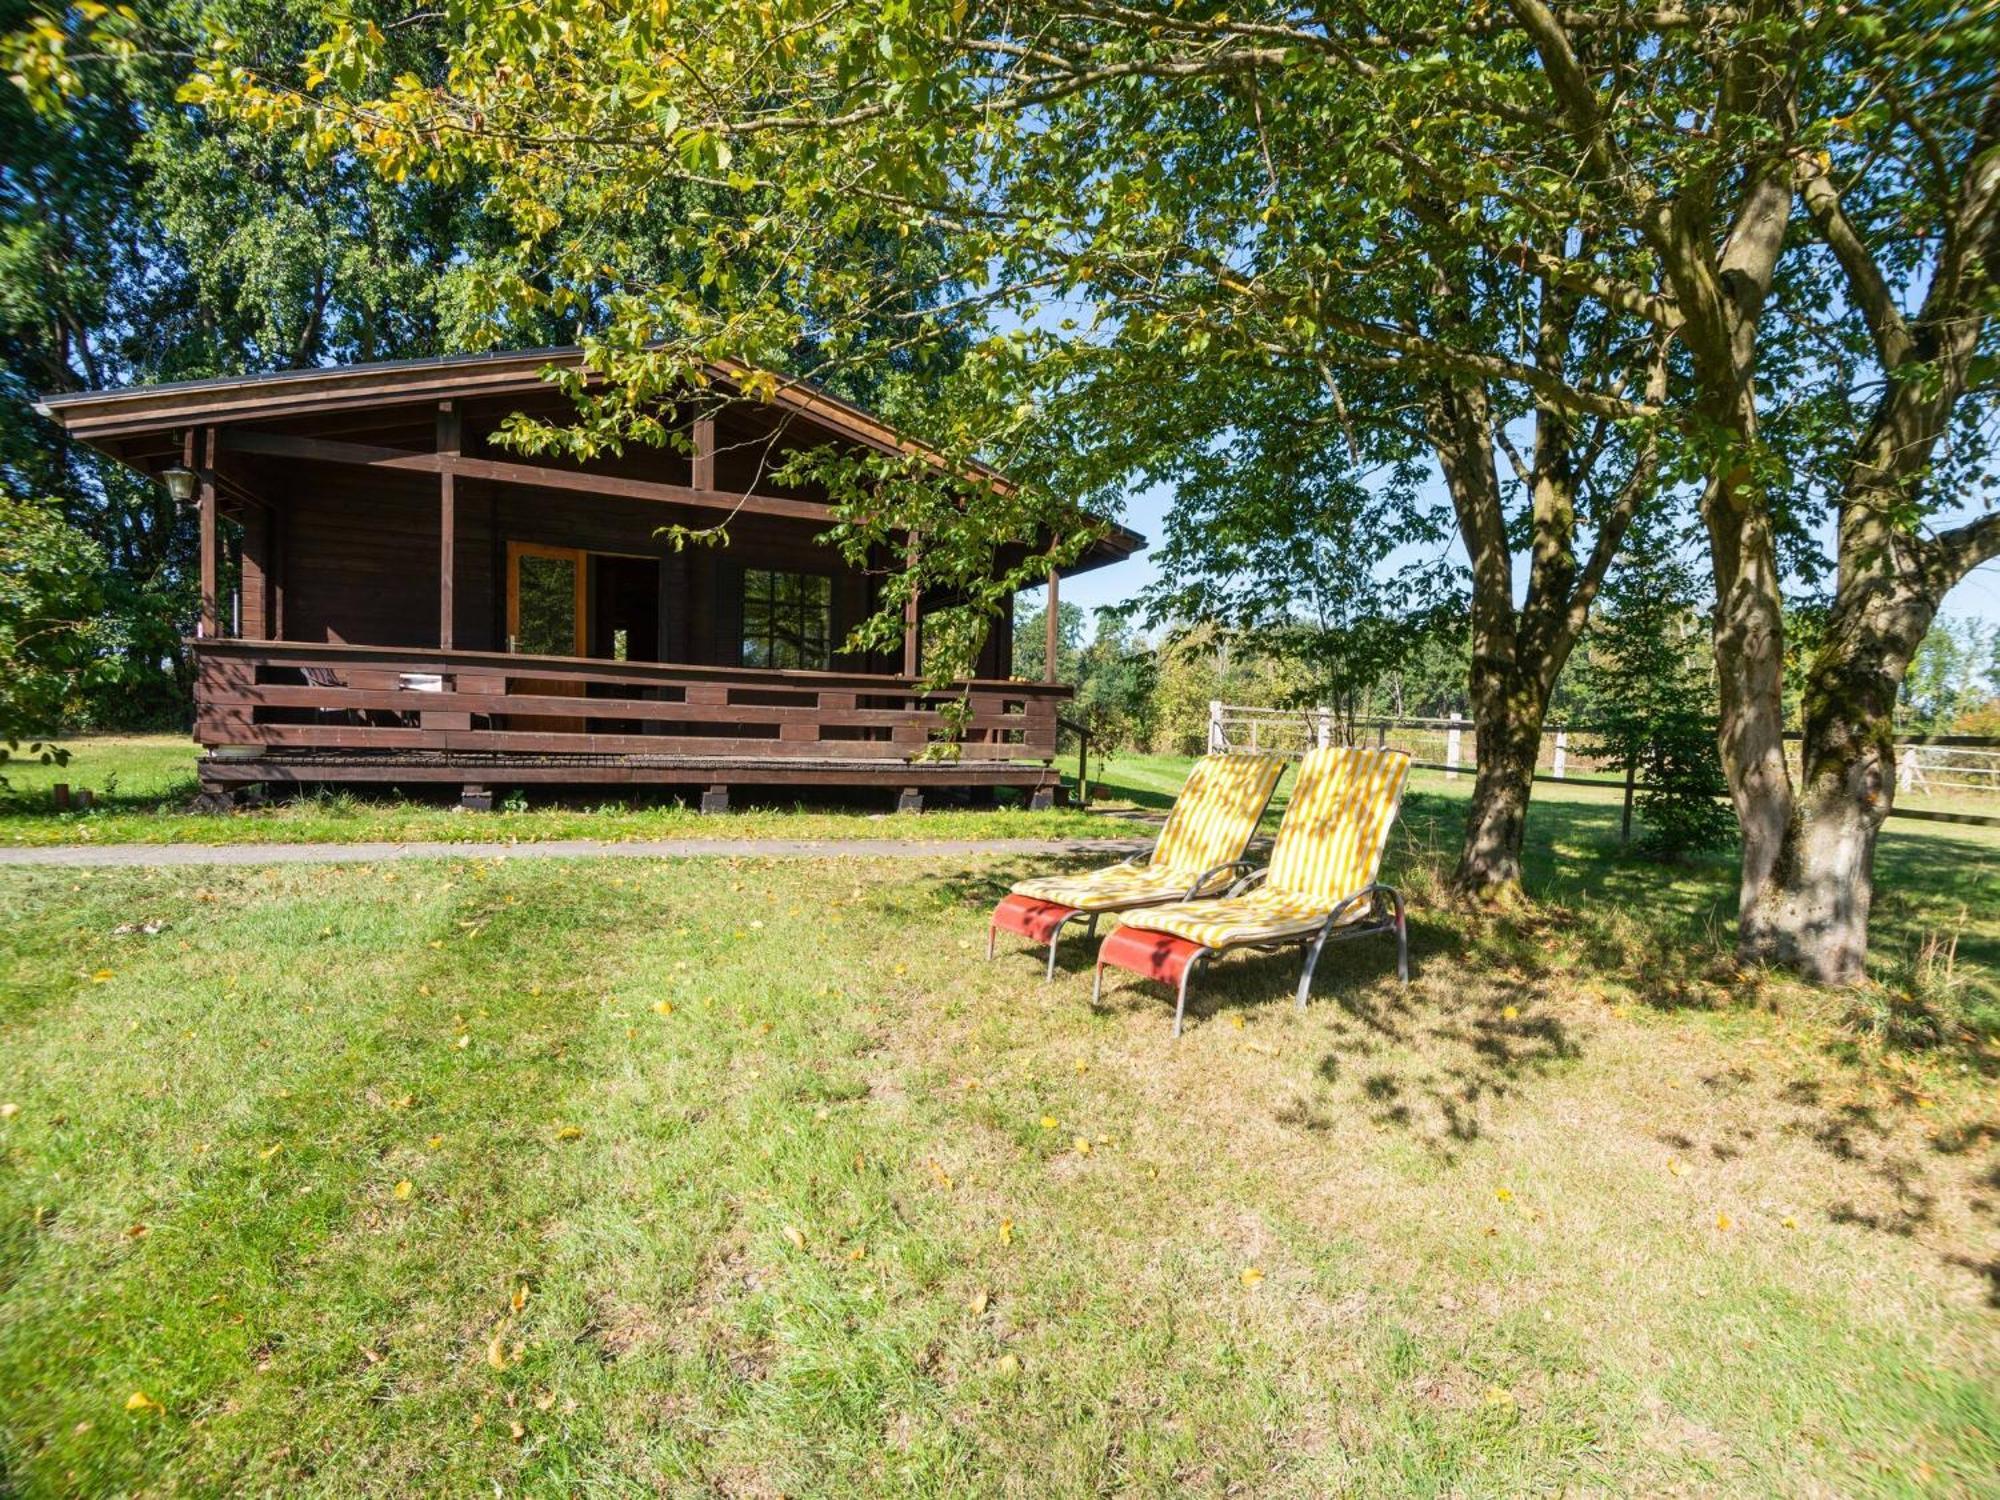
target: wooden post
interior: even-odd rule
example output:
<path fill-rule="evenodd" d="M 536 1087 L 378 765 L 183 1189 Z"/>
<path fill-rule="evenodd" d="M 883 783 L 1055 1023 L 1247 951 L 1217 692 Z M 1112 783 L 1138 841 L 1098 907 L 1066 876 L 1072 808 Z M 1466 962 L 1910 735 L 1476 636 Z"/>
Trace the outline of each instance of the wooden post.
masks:
<path fill-rule="evenodd" d="M 1623 794 L 1623 805 L 1621 829 L 1621 844 L 1630 845 L 1636 778 L 1636 760 L 1631 760 L 1626 764 Z"/>
<path fill-rule="evenodd" d="M 454 649 L 455 514 L 455 474 L 449 466 L 440 466 L 439 644 L 441 651 Z M 456 405 L 450 401 L 440 401 L 436 417 L 436 449 L 441 459 L 458 458 L 461 446 L 461 417 Z"/>
<path fill-rule="evenodd" d="M 902 667 L 902 675 L 907 678 L 914 678 L 919 675 L 921 663 L 920 622 L 920 599 L 919 584 L 914 572 L 919 560 L 919 540 L 912 534 L 906 555 L 906 564 L 912 575 L 904 608 L 904 633 Z"/>
<path fill-rule="evenodd" d="M 287 577 L 285 556 L 289 527 L 286 511 L 273 506 L 267 518 L 269 599 L 266 633 L 269 638 L 282 641 L 285 637 L 285 598 Z"/>
<path fill-rule="evenodd" d="M 715 487 L 715 426 L 712 416 L 696 416 L 693 425 L 693 453 L 691 479 L 691 487 L 698 490 L 712 491 Z"/>
<path fill-rule="evenodd" d="M 1447 728 L 1445 754 L 1446 767 L 1445 774 L 1446 779 L 1456 779 L 1461 762 L 1462 748 L 1462 730 L 1456 723 Z"/>
<path fill-rule="evenodd" d="M 200 604 L 198 634 L 206 639 L 218 636 L 218 499 L 215 469 L 218 453 L 217 433 L 213 427 L 201 429 L 199 463 L 195 465 L 198 475 L 198 505 Z"/>
<path fill-rule="evenodd" d="M 1051 567 L 1048 576 L 1045 629 L 1046 646 L 1044 681 L 1050 683 L 1058 682 L 1058 664 L 1060 633 L 1060 607 L 1058 573 Z"/>
<path fill-rule="evenodd" d="M 1207 748 L 1210 753 L 1219 753 L 1225 749 L 1223 722 L 1223 703 L 1219 700 L 1210 700 Z"/>
<path fill-rule="evenodd" d="M 1568 740 L 1566 730 L 1558 730 L 1555 736 L 1555 744 L 1553 760 L 1553 778 L 1557 780 L 1565 779 Z"/>

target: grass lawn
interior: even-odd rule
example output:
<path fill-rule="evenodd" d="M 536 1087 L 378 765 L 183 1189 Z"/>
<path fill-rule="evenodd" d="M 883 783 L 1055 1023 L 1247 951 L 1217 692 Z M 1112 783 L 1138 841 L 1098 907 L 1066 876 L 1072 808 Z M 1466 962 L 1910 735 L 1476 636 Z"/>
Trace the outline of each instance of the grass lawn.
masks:
<path fill-rule="evenodd" d="M 869 1494 L 1990 1493 L 2000 1466 L 2000 1064 L 1977 1034 L 1921 1049 L 1879 1015 L 1946 991 L 1835 1000 L 1728 974 L 1705 928 L 1716 879 L 1706 867 L 1665 877 L 1605 852 L 1609 815 L 1582 802 L 1538 801 L 1536 871 L 1569 898 L 1513 919 L 1450 913 L 1434 899 L 1455 802 L 1421 788 L 1391 866 L 1416 893 L 1415 984 L 1397 987 L 1386 941 L 1333 950 L 1304 1016 L 1287 1004 L 1295 959 L 1231 960 L 1195 990 L 1189 1035 L 1171 1043 L 1163 991 L 1120 977 L 1093 1013 L 1083 943 L 1052 987 L 1018 950 L 981 963 L 987 907 L 1020 866 L 996 861 L 445 862 L 225 871 L 11 871 L 0 891 L 0 1494 L 128 1492 Z M 1990 844 L 1884 845 L 1889 871 L 1916 894 L 1888 926 L 1898 944 L 1945 909 L 1993 893 Z"/>
<path fill-rule="evenodd" d="M 424 800 L 407 799 L 390 790 L 314 792 L 221 816 L 187 811 L 196 788 L 197 748 L 182 735 L 86 736 L 66 743 L 72 754 L 67 767 L 10 764 L 3 769 L 12 789 L 0 789 L 0 846 L 94 843 L 203 843 L 431 841 L 463 842 L 586 838 L 620 840 L 684 837 L 883 838 L 922 839 L 1050 838 L 1104 835 L 1102 821 L 1072 809 L 1030 814 L 1024 807 L 959 808 L 934 804 L 921 819 L 888 815 L 894 794 L 883 790 L 858 794 L 847 804 L 823 795 L 810 805 L 733 791 L 735 806 L 727 817 L 703 816 L 691 791 L 687 803 L 668 796 L 634 799 L 610 788 L 564 797 L 531 789 L 524 805 L 471 815 L 456 807 L 456 788 L 433 792 Z M 96 805 L 88 812 L 56 813 L 49 790 L 56 781 L 92 790 Z"/>

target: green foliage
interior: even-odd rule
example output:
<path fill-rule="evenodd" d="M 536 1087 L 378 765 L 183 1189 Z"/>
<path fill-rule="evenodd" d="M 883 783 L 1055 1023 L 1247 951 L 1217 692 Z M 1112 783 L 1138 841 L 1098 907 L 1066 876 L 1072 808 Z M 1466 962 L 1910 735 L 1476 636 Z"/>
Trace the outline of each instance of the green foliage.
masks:
<path fill-rule="evenodd" d="M 106 561 L 101 547 L 65 520 L 54 502 L 17 499 L 0 487 L 0 734 L 11 746 L 24 737 L 49 735 L 76 723 L 87 693 L 117 685 L 123 672 L 121 625 L 107 612 Z M 34 745 L 30 752 L 39 758 L 43 747 Z"/>
<path fill-rule="evenodd" d="M 1692 568 L 1661 527 L 1638 531 L 1606 587 L 1603 611 L 1587 639 L 1585 673 L 1596 691 L 1590 694 L 1592 721 L 1602 745 L 1622 768 L 1635 769 L 1641 788 L 1635 801 L 1643 827 L 1638 847 L 1661 857 L 1675 857 L 1728 846 L 1735 827 L 1717 747 L 1717 726 L 1706 624 L 1696 606 L 1699 594 Z"/>
<path fill-rule="evenodd" d="M 1898 726 L 1922 732 L 1941 732 L 1949 729 L 1963 716 L 1975 712 L 2000 693 L 2000 627 L 1973 618 L 1938 617 L 1913 657 L 1899 694 Z"/>

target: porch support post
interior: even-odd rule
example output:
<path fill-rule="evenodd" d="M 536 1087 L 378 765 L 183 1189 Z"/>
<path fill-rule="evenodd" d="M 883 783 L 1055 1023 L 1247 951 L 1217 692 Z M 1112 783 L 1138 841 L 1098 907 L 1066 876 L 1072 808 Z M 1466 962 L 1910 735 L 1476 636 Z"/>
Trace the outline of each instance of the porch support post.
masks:
<path fill-rule="evenodd" d="M 1052 567 L 1048 575 L 1045 630 L 1046 636 L 1044 681 L 1052 684 L 1058 681 L 1058 655 L 1060 632 L 1060 608 L 1058 572 Z"/>
<path fill-rule="evenodd" d="M 691 487 L 700 491 L 713 491 L 715 487 L 715 424 L 712 416 L 704 415 L 695 417 L 693 424 L 693 451 Z"/>
<path fill-rule="evenodd" d="M 198 633 L 204 639 L 218 636 L 218 498 L 215 468 L 218 456 L 217 434 L 212 426 L 188 436 L 187 447 L 198 477 L 198 503 L 200 606 Z"/>
<path fill-rule="evenodd" d="M 919 558 L 920 544 L 914 534 L 910 540 L 907 553 L 907 564 L 912 573 L 904 608 L 904 630 L 902 676 L 913 678 L 919 674 L 921 662 L 920 639 L 920 605 L 919 586 L 914 574 Z"/>
<path fill-rule="evenodd" d="M 455 473 L 446 462 L 440 469 L 439 648 L 446 651 L 454 649 L 455 508 Z M 441 459 L 458 458 L 461 444 L 460 414 L 454 402 L 440 401 L 436 418 L 436 450 Z"/>

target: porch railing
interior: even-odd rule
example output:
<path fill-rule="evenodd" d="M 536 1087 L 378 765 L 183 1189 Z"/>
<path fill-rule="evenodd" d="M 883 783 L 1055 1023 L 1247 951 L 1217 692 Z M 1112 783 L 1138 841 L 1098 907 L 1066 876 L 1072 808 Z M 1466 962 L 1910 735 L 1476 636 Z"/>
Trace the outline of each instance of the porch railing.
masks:
<path fill-rule="evenodd" d="M 1051 761 L 1056 749 L 1056 709 L 1072 692 L 1063 684 L 979 680 L 928 693 L 909 678 L 884 675 L 712 667 L 490 653 L 204 638 L 190 643 L 197 663 L 196 740 L 210 748 L 249 747 L 275 752 L 380 750 L 843 760 L 914 760 L 942 741 L 964 761 Z M 946 712 L 963 699 L 968 713 L 956 726 Z"/>

